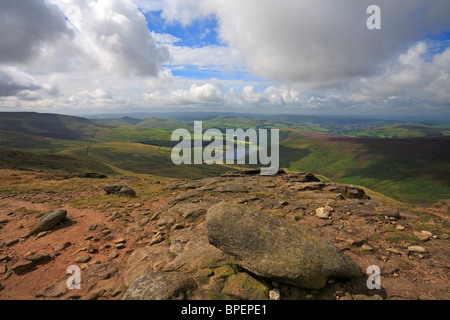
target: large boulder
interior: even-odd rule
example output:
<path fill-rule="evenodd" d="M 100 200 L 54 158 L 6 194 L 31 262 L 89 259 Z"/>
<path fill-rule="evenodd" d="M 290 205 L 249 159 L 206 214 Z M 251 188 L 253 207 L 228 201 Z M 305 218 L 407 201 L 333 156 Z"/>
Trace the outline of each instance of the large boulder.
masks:
<path fill-rule="evenodd" d="M 60 223 L 66 218 L 67 212 L 66 210 L 56 210 L 58 211 L 50 212 L 42 216 L 32 228 L 30 232 L 30 234 L 37 234 L 44 231 L 48 231 L 55 227 L 56 225 Z"/>
<path fill-rule="evenodd" d="M 329 278 L 347 278 L 360 277 L 363 273 L 358 265 L 327 240 L 323 239 L 311 230 L 301 226 L 297 227 L 271 215 L 255 210 L 250 207 L 236 203 L 222 202 L 211 207 L 208 211 L 206 218 L 206 225 L 209 242 L 226 253 L 234 257 L 239 265 L 256 275 L 275 281 L 305 288 L 319 289 L 324 287 Z"/>

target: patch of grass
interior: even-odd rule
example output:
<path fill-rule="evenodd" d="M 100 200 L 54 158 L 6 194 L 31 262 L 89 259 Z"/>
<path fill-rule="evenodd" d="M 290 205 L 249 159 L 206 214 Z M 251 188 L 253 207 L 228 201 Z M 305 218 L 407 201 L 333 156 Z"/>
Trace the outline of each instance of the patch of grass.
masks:
<path fill-rule="evenodd" d="M 392 243 L 396 243 L 405 242 L 413 244 L 417 244 L 421 242 L 421 240 L 414 235 L 404 231 L 400 231 L 395 229 L 391 231 L 392 234 L 386 237 L 386 240 Z"/>

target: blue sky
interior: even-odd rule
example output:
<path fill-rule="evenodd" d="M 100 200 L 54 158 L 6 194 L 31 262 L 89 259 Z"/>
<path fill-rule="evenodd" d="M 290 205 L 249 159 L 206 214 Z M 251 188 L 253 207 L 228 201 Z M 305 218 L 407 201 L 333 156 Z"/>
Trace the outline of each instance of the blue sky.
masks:
<path fill-rule="evenodd" d="M 159 33 L 166 33 L 181 39 L 177 42 L 173 44 L 177 46 L 199 47 L 210 46 L 210 45 L 215 46 L 221 45 L 218 38 L 217 29 L 218 27 L 217 22 L 214 16 L 204 17 L 193 21 L 187 25 L 183 25 L 179 22 L 169 22 L 162 17 L 162 11 L 155 12 L 148 12 L 144 14 L 146 19 L 149 30 Z"/>
<path fill-rule="evenodd" d="M 2 0 L 0 7 L 0 110 L 55 112 L 78 114 L 114 113 L 176 110 L 272 113 L 363 115 L 369 116 L 412 115 L 438 119 L 450 118 L 450 0 L 378 0 L 372 1 L 350 0 L 122 0 L 35 0 Z M 375 4 L 381 8 L 381 30 L 370 30 L 366 28 L 367 6 Z M 17 17 L 14 21 L 5 17 Z"/>

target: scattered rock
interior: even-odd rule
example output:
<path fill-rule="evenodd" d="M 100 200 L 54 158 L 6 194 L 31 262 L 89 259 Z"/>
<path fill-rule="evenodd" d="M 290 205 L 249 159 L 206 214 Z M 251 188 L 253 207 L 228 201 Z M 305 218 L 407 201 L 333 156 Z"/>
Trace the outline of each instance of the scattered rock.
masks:
<path fill-rule="evenodd" d="M 120 195 L 126 196 L 129 197 L 135 197 L 137 196 L 135 191 L 132 189 L 126 186 L 123 186 L 118 193 Z"/>
<path fill-rule="evenodd" d="M 35 236 L 38 238 L 39 238 L 43 237 L 49 233 L 49 231 L 43 231 L 39 233 Z"/>
<path fill-rule="evenodd" d="M 374 249 L 374 248 L 366 244 L 364 244 L 360 247 L 364 250 L 367 251 L 373 251 Z"/>
<path fill-rule="evenodd" d="M 13 240 L 9 240 L 5 242 L 5 245 L 8 247 L 12 246 L 20 241 L 18 240 L 20 239 L 11 239 Z"/>
<path fill-rule="evenodd" d="M 398 225 L 397 224 L 396 229 L 400 231 L 403 231 L 407 228 L 401 225 Z"/>
<path fill-rule="evenodd" d="M 102 188 L 108 194 L 116 194 L 131 197 L 136 197 L 136 192 L 132 189 L 126 186 L 120 185 L 108 185 Z"/>
<path fill-rule="evenodd" d="M 12 266 L 12 271 L 17 274 L 21 274 L 26 272 L 33 268 L 34 264 L 32 261 L 25 259 L 20 259 L 17 263 Z"/>
<path fill-rule="evenodd" d="M 72 244 L 71 242 L 67 241 L 65 242 L 60 244 L 54 247 L 54 251 L 57 251 L 58 252 L 63 250 L 71 246 Z"/>
<path fill-rule="evenodd" d="M 78 263 L 86 263 L 90 261 L 91 260 L 91 256 L 89 255 L 83 255 L 78 257 L 74 260 Z"/>
<path fill-rule="evenodd" d="M 422 241 L 427 241 L 431 238 L 429 236 L 421 232 L 414 231 L 414 233 L 413 231 L 414 235 Z"/>
<path fill-rule="evenodd" d="M 305 227 L 296 227 L 272 216 L 240 204 L 223 202 L 210 208 L 206 217 L 206 224 L 209 242 L 226 253 L 234 257 L 239 265 L 253 273 L 264 278 L 306 288 L 320 289 L 325 286 L 328 277 L 347 278 L 361 277 L 362 273 L 360 267 L 333 245 Z"/>
<path fill-rule="evenodd" d="M 280 291 L 278 289 L 274 289 L 270 291 L 269 292 L 269 296 L 270 300 L 280 300 Z"/>
<path fill-rule="evenodd" d="M 47 253 L 42 253 L 44 254 L 34 254 L 28 255 L 24 258 L 34 263 L 50 260 L 52 259 L 51 255 Z"/>
<path fill-rule="evenodd" d="M 92 244 L 89 244 L 87 251 L 89 253 L 93 253 L 91 254 L 96 253 L 98 252 L 98 251 L 97 247 L 96 249 Z"/>
<path fill-rule="evenodd" d="M 330 210 L 327 209 L 329 208 L 321 207 L 316 209 L 316 216 L 322 219 L 327 219 L 329 218 Z"/>
<path fill-rule="evenodd" d="M 146 274 L 139 277 L 133 282 L 124 295 L 123 300 L 161 300 L 184 299 L 188 291 L 193 291 L 196 287 L 196 282 L 188 276 L 184 274 L 176 272 L 153 272 Z"/>
<path fill-rule="evenodd" d="M 420 246 L 409 246 L 408 249 L 408 251 L 413 252 L 426 253 L 427 251 L 426 249 Z"/>
<path fill-rule="evenodd" d="M 60 223 L 66 218 L 67 212 L 66 210 L 56 210 L 58 211 L 51 212 L 44 215 L 43 215 L 33 227 L 30 232 L 30 234 L 37 234 L 41 232 L 50 230 Z"/>
<path fill-rule="evenodd" d="M 123 186 L 121 185 L 108 185 L 104 187 L 103 186 L 103 190 L 108 194 L 115 194 L 119 192 Z"/>

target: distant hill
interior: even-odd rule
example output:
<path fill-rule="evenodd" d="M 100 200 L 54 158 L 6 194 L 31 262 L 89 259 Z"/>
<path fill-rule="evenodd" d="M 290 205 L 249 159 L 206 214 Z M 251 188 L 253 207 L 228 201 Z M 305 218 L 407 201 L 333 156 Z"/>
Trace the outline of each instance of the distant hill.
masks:
<path fill-rule="evenodd" d="M 50 114 L 30 112 L 0 112 L 0 146 L 4 148 L 20 148 L 41 149 L 51 149 L 56 146 L 55 140 L 67 140 L 69 141 L 114 139 L 114 132 L 110 129 L 95 123 L 85 118 L 55 114 Z"/>
<path fill-rule="evenodd" d="M 38 154 L 16 150 L 0 149 L 0 169 L 22 169 L 40 171 L 38 170 L 72 173 L 76 173 L 80 172 L 85 173 L 90 172 L 94 172 L 106 174 L 112 174 L 117 173 L 109 166 L 95 160 L 78 157 L 62 155 L 44 154 Z"/>

